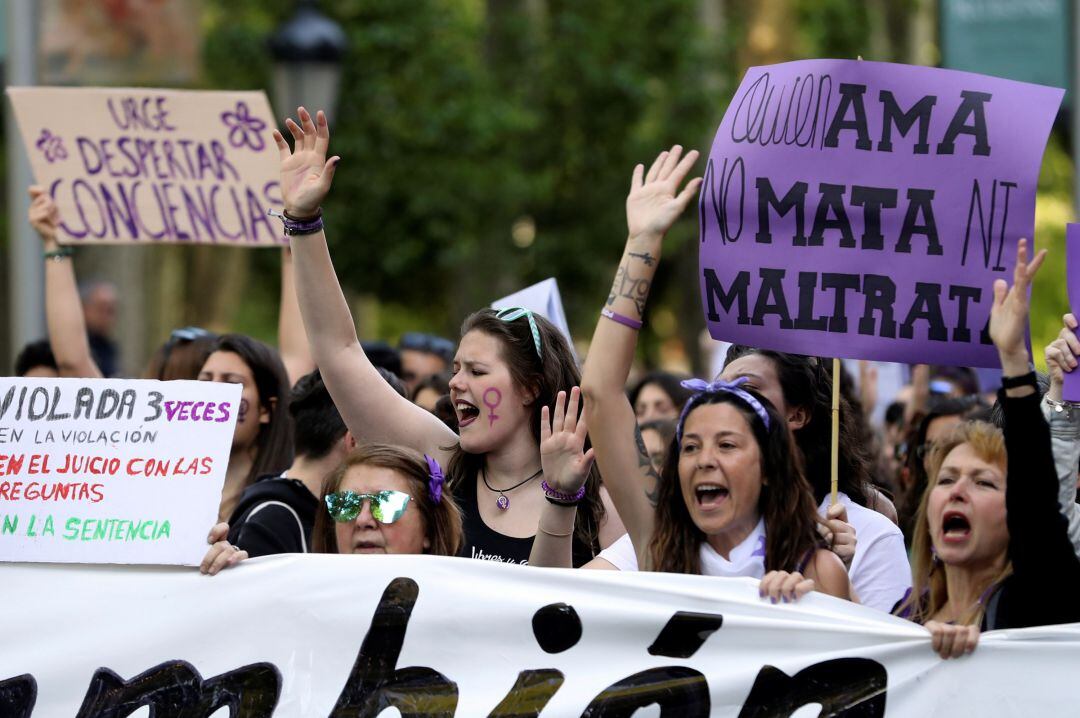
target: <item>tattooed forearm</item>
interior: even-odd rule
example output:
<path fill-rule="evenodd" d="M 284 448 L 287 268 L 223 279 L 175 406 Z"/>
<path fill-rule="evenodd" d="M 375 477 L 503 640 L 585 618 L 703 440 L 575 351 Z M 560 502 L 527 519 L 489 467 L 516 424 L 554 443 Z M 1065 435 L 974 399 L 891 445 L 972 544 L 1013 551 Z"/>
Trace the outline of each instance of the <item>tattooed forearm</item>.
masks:
<path fill-rule="evenodd" d="M 651 280 L 643 277 L 636 278 L 631 276 L 625 265 L 619 265 L 607 302 L 610 307 L 619 296 L 632 300 L 637 308 L 639 317 L 644 315 L 645 304 L 647 300 L 651 286 Z"/>
<path fill-rule="evenodd" d="M 653 465 L 639 427 L 635 427 L 635 439 L 638 455 L 639 467 L 643 472 L 645 479 L 645 495 L 650 504 L 653 508 L 657 508 L 659 497 L 659 489 L 660 479 Z"/>
<path fill-rule="evenodd" d="M 629 252 L 628 255 L 629 257 L 636 258 L 640 259 L 646 266 L 653 266 L 655 259 L 652 255 L 647 252 L 643 253 L 639 253 Z"/>

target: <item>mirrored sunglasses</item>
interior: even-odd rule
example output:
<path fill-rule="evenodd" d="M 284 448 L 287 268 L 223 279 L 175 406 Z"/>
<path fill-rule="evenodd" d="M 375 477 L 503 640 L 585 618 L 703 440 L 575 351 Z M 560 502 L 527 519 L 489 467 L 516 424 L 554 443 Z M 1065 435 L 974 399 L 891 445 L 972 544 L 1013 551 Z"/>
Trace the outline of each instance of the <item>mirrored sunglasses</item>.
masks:
<path fill-rule="evenodd" d="M 362 510 L 365 501 L 370 500 L 372 516 L 382 524 L 392 524 L 401 518 L 410 502 L 410 495 L 401 491 L 385 490 L 370 494 L 360 494 L 350 491 L 342 491 L 326 495 L 325 501 L 329 515 L 334 521 L 342 523 L 354 521 Z"/>

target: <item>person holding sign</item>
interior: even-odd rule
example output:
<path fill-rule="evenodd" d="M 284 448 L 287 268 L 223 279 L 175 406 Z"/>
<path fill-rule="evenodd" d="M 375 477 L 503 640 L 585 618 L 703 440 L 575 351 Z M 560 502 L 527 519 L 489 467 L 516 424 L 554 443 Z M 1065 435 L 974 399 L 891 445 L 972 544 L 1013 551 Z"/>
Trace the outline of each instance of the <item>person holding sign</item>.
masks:
<path fill-rule="evenodd" d="M 445 474 L 435 459 L 398 446 L 370 444 L 355 449 L 324 482 L 312 534 L 312 551 L 317 553 L 360 554 L 429 554 L 451 556 L 458 554 L 463 541 L 461 512 L 449 491 L 445 491 Z M 201 573 L 213 575 L 248 558 L 248 552 L 226 541 L 229 526 L 220 524 L 211 531 L 209 541 L 212 545 L 200 566 Z"/>
<path fill-rule="evenodd" d="M 910 573 L 903 535 L 898 527 L 875 508 L 875 499 L 884 499 L 867 481 L 869 460 L 856 432 L 855 415 L 845 399 L 841 404 L 838 460 L 839 488 L 836 506 L 830 505 L 830 421 L 832 381 L 824 361 L 818 358 L 735 345 L 730 349 L 720 379 L 727 381 L 745 380 L 745 386 L 764 395 L 785 419 L 801 456 L 801 461 L 824 523 L 821 529 L 830 535 L 833 547 L 848 566 L 850 578 L 861 602 L 885 612 L 889 612 L 911 586 Z"/>
<path fill-rule="evenodd" d="M 325 117 L 320 111 L 314 118 L 302 107 L 298 110 L 300 125 L 290 118 L 285 122 L 296 143 L 292 151 L 279 131 L 274 134 L 280 153 L 285 232 L 291 236 L 300 306 L 313 353 L 328 388 L 352 434 L 362 441 L 398 444 L 431 455 L 447 468 L 448 479 L 464 513 L 465 539 L 463 556 L 521 564 L 527 561 L 542 508 L 546 505 L 539 446 L 540 408 L 552 403 L 559 389 L 566 390 L 580 382 L 573 353 L 563 335 L 548 320 L 525 309 L 482 310 L 465 319 L 449 385 L 460 429 L 457 435 L 433 415 L 398 395 L 381 379 L 358 340 L 353 320 L 334 272 L 322 227 L 321 204 L 330 188 L 339 157 L 326 158 L 330 135 Z M 598 473 L 590 474 L 575 530 L 575 563 L 583 564 L 623 532 L 611 510 L 603 506 Z"/>
<path fill-rule="evenodd" d="M 1076 553 L 1080 557 L 1080 507 L 1076 504 L 1078 484 L 1078 463 L 1080 459 L 1080 409 L 1075 402 L 1064 401 L 1063 388 L 1066 374 L 1076 370 L 1080 353 L 1080 342 L 1075 333 L 1078 327 L 1077 319 L 1071 312 L 1063 316 L 1064 325 L 1058 336 L 1045 350 L 1045 358 L 1050 376 L 1050 385 L 1043 399 L 1043 415 L 1050 427 L 1056 469 L 1059 479 L 1059 505 L 1069 527 L 1069 534 Z"/>
<path fill-rule="evenodd" d="M 815 588 L 842 598 L 851 598 L 851 588 L 844 566 L 819 537 L 813 497 L 794 456 L 788 424 L 762 395 L 738 382 L 686 382 L 696 393 L 688 400 L 678 420 L 675 440 L 658 477 L 637 430 L 635 411 L 623 390 L 664 236 L 693 197 L 702 180 L 694 178 L 679 190 L 699 154 L 677 146 L 659 155 L 646 175 L 642 164 L 635 168 L 627 203 L 629 237 L 607 304 L 603 309 L 584 368 L 581 388 L 597 461 L 609 479 L 611 494 L 628 528 L 638 565 L 646 570 L 763 578 L 760 592 L 774 600 L 794 600 Z M 553 426 L 543 425 L 545 440 L 541 449 L 546 471 L 561 497 L 576 497 L 592 452 L 582 453 L 585 433 L 577 416 L 577 392 L 572 392 L 565 408 L 557 401 Z M 564 499 L 545 508 L 531 562 L 546 565 L 566 565 L 566 527 L 574 521 L 574 502 Z M 605 551 L 589 568 L 614 568 Z"/>
<path fill-rule="evenodd" d="M 913 549 L 913 590 L 895 612 L 927 626 L 932 635 L 934 648 L 944 657 L 957 657 L 973 651 L 980 631 L 1075 622 L 1080 621 L 1080 567 L 1058 506 L 1058 487 L 1048 425 L 1042 417 L 1035 373 L 1031 371 L 1025 339 L 1029 308 L 1028 289 L 1046 254 L 1044 249 L 1028 264 L 1026 239 L 1018 245 L 1013 287 L 1009 288 L 1004 280 L 995 280 L 989 332 L 999 354 L 1004 378 L 998 397 L 1004 414 L 1004 432 L 982 421 L 964 424 L 932 450 L 928 486 L 918 512 Z M 1054 581 L 1049 591 L 1046 580 Z"/>

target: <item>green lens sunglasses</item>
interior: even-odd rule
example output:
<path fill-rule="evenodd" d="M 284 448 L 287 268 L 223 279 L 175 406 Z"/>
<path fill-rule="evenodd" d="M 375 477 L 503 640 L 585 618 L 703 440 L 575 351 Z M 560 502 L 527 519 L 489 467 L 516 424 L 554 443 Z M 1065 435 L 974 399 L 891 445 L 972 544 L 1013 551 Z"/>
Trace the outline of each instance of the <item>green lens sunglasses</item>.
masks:
<path fill-rule="evenodd" d="M 354 521 L 360 513 L 366 500 L 371 500 L 371 515 L 378 521 L 384 524 L 392 524 L 400 519 L 409 505 L 410 495 L 400 491 L 385 490 L 370 494 L 359 494 L 352 491 L 343 491 L 330 494 L 324 498 L 329 514 L 334 521 L 342 523 Z"/>

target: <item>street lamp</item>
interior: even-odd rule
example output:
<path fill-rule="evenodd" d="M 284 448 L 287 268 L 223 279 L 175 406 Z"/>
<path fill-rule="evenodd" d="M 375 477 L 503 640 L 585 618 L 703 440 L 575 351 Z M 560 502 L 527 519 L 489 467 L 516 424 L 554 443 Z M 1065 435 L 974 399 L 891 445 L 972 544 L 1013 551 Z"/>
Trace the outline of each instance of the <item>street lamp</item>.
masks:
<path fill-rule="evenodd" d="M 295 13 L 269 38 L 269 48 L 274 61 L 274 91 L 279 113 L 290 114 L 301 104 L 313 112 L 321 108 L 329 118 L 333 116 L 338 96 L 342 61 L 347 49 L 347 39 L 342 27 L 317 9 L 317 0 L 300 0 Z"/>

